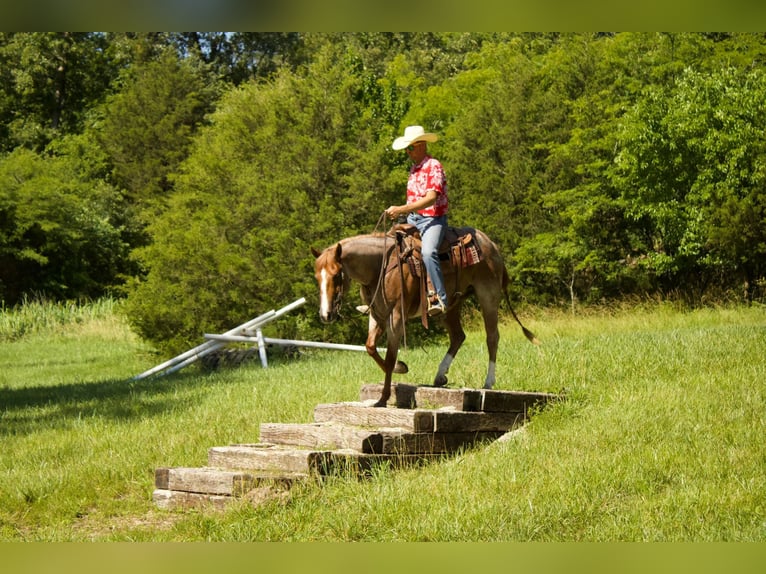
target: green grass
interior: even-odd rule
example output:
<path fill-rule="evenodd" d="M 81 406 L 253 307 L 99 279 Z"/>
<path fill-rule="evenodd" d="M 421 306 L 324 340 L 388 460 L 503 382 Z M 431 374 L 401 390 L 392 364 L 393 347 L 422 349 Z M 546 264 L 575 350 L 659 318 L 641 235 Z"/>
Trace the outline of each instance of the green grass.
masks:
<path fill-rule="evenodd" d="M 55 329 L 32 328 L 0 343 L 0 540 L 73 541 L 357 541 L 766 541 L 766 356 L 766 312 L 763 307 L 726 307 L 685 312 L 667 303 L 618 309 L 596 309 L 575 317 L 554 311 L 526 310 L 522 318 L 544 343 L 539 349 L 528 344 L 511 319 L 503 322 L 497 389 L 563 391 L 568 399 L 539 412 L 519 436 L 415 469 L 378 473 L 368 480 L 332 479 L 322 487 L 311 485 L 295 490 L 289 502 L 253 508 L 240 501 L 224 512 L 167 512 L 158 510 L 151 501 L 154 469 L 163 466 L 204 466 L 208 447 L 257 440 L 260 422 L 308 422 L 317 403 L 356 400 L 362 384 L 381 380 L 375 365 L 364 354 L 332 351 L 304 352 L 300 358 L 205 374 L 192 368 L 177 375 L 134 382 L 131 377 L 162 361 L 131 334 L 116 305 L 80 321 L 57 320 Z M 486 370 L 486 355 L 480 325 L 472 320 L 467 341 L 450 372 L 450 386 L 480 387 Z M 402 351 L 411 371 L 397 380 L 428 385 L 443 354 L 441 345 Z M 0 325 L 12 324 L 14 311 L 4 310 Z"/>

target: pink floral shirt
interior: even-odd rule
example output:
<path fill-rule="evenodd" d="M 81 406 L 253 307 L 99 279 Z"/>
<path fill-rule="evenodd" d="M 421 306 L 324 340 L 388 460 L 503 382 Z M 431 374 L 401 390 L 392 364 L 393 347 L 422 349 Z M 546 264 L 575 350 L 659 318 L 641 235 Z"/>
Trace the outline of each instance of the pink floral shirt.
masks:
<path fill-rule="evenodd" d="M 442 164 L 430 155 L 426 155 L 420 163 L 411 167 L 407 187 L 407 204 L 412 203 L 424 197 L 429 190 L 434 190 L 437 194 L 436 202 L 428 208 L 418 211 L 419 215 L 434 217 L 445 215 L 448 211 L 447 183 Z"/>

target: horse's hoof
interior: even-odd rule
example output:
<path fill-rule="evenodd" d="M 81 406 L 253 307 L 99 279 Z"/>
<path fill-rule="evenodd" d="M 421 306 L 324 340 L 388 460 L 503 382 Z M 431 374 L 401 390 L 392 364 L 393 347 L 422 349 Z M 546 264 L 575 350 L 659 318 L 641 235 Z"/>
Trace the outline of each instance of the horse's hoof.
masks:
<path fill-rule="evenodd" d="M 393 371 L 394 373 L 401 374 L 408 373 L 408 367 L 405 363 L 401 361 L 397 361 Z"/>
<path fill-rule="evenodd" d="M 385 408 L 387 405 L 387 400 L 383 400 L 381 399 L 374 404 L 373 407 L 378 408 Z"/>
<path fill-rule="evenodd" d="M 434 379 L 434 383 L 433 383 L 435 387 L 443 387 L 447 385 L 448 383 L 448 379 L 446 375 L 440 375 L 442 376 L 438 376 Z"/>

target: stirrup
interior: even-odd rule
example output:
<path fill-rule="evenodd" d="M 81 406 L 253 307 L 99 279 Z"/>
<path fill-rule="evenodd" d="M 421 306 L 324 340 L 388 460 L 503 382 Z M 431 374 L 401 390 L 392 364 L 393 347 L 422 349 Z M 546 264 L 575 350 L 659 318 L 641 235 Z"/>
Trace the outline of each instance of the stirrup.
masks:
<path fill-rule="evenodd" d="M 436 296 L 432 299 L 429 299 L 429 305 L 427 313 L 429 317 L 434 317 L 440 315 L 446 311 L 446 308 L 444 304 L 438 296 Z"/>

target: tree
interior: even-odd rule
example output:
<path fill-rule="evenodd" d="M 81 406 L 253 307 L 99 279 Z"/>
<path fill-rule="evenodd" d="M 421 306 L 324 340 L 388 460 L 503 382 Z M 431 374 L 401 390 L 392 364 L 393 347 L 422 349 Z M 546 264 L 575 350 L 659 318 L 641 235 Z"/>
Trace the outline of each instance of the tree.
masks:
<path fill-rule="evenodd" d="M 128 246 L 123 239 L 115 215 L 119 210 L 119 194 L 95 175 L 102 161 L 95 146 L 78 136 L 72 136 L 61 141 L 43 156 L 21 147 L 0 161 L 0 300 L 9 305 L 17 304 L 24 296 L 40 295 L 58 299 L 73 299 L 97 297 L 111 291 L 130 270 L 128 259 Z"/>
<path fill-rule="evenodd" d="M 88 111 L 103 99 L 117 74 L 117 68 L 109 57 L 107 37 L 99 33 L 45 32 L 28 33 L 22 32 L 0 33 L 0 151 L 9 151 L 18 146 L 40 151 L 57 136 L 78 133 L 83 130 Z"/>
<path fill-rule="evenodd" d="M 126 68 L 121 81 L 125 87 L 107 99 L 102 111 L 102 118 L 97 130 L 98 140 L 106 151 L 113 169 L 111 179 L 116 186 L 123 189 L 141 219 L 146 219 L 157 210 L 162 210 L 164 201 L 172 186 L 171 176 L 186 156 L 195 132 L 212 109 L 219 93 L 215 82 L 209 81 L 202 66 L 193 58 L 182 60 L 172 51 L 165 49 L 158 58 Z"/>
<path fill-rule="evenodd" d="M 283 70 L 269 82 L 245 84 L 226 93 L 206 128 L 196 137 L 190 157 L 182 166 L 166 209 L 149 227 L 153 242 L 137 254 L 149 272 L 130 292 L 127 308 L 132 323 L 143 336 L 165 349 L 178 350 L 197 340 L 202 332 L 229 328 L 265 311 L 305 295 L 314 308 L 317 297 L 310 246 L 325 247 L 348 234 L 372 231 L 381 212 L 400 192 L 388 187 L 386 163 L 389 142 L 385 120 L 375 118 L 364 105 L 364 78 L 349 71 L 354 69 L 354 58 L 341 46 L 328 45 L 301 74 Z M 320 327 L 312 314 L 285 334 L 296 335 L 295 329 L 309 330 L 326 339 L 356 331 L 363 338 L 364 324 L 349 322 L 329 332 Z M 377 134 L 386 134 L 385 143 L 377 139 Z"/>
<path fill-rule="evenodd" d="M 766 198 L 764 194 L 765 138 L 766 115 L 761 104 L 766 94 L 766 76 L 759 70 L 742 71 L 729 68 L 710 73 L 702 73 L 687 68 L 671 91 L 654 90 L 632 111 L 621 139 L 620 167 L 625 198 L 631 202 L 631 216 L 643 226 L 648 240 L 642 262 L 647 269 L 661 277 L 666 285 L 686 285 L 700 294 L 713 285 L 725 288 L 733 286 L 733 277 L 739 282 L 747 298 L 751 297 L 756 283 L 766 272 L 763 261 L 766 254 Z"/>

